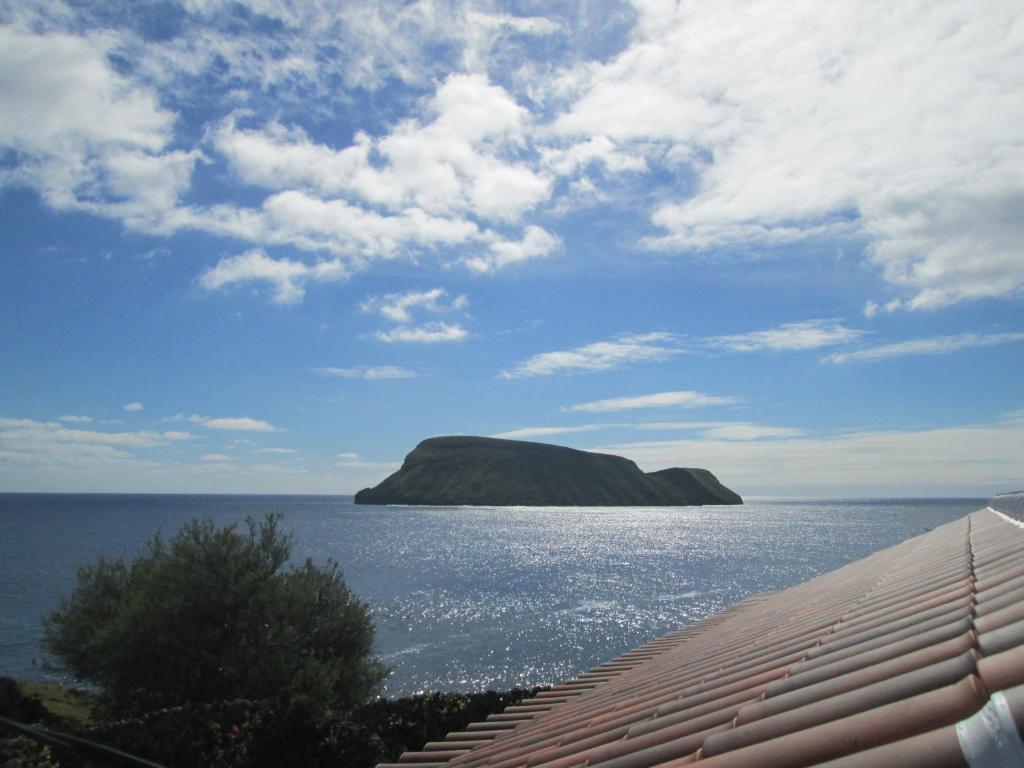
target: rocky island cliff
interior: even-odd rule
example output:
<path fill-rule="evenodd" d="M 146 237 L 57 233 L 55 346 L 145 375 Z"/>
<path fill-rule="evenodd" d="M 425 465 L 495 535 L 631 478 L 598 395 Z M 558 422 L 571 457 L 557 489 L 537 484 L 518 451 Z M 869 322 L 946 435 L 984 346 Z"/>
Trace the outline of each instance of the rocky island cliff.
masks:
<path fill-rule="evenodd" d="M 498 506 L 694 506 L 716 504 L 743 504 L 741 497 L 723 485 L 707 469 L 673 468 L 644 474 L 634 462 L 622 457 L 539 443 L 481 437 L 456 436 L 431 438 L 421 442 L 406 458 L 401 468 L 375 487 L 362 490 L 354 496 L 356 504 L 461 505 Z"/>

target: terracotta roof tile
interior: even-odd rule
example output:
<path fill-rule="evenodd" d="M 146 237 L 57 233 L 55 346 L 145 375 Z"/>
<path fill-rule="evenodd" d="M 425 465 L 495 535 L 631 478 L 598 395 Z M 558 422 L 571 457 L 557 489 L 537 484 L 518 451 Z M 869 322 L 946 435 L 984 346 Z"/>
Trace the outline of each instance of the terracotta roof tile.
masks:
<path fill-rule="evenodd" d="M 461 768 L 631 768 L 705 766 L 876 768 L 889 765 L 932 767 L 970 766 L 964 750 L 1021 748 L 1019 730 L 1024 724 L 1024 525 L 988 508 L 788 590 L 751 597 L 717 614 L 636 649 L 533 698 L 401 757 L 398 766 Z M 997 738 L 986 734 L 994 722 L 1004 729 Z"/>

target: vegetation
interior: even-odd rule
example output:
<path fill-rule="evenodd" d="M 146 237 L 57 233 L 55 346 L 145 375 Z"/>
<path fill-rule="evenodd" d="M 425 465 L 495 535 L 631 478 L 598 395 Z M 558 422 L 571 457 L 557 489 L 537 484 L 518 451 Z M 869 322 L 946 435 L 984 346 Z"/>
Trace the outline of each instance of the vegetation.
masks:
<path fill-rule="evenodd" d="M 394 700 L 371 699 L 386 671 L 370 654 L 374 630 L 365 605 L 349 592 L 336 565 L 288 565 L 292 539 L 280 531 L 278 515 L 258 523 L 249 519 L 245 528 L 217 528 L 210 520 L 190 522 L 168 542 L 155 536 L 135 560 L 103 559 L 79 571 L 77 585 L 46 621 L 45 643 L 77 677 L 97 684 L 96 694 L 0 679 L 0 715 L 24 723 L 32 723 L 175 768 L 312 768 L 343 765 L 353 768 L 370 768 L 495 713 L 540 690 L 469 694 L 439 693 Z M 82 747 L 44 746 L 25 737 L 0 733 L 0 764 L 30 768 L 77 768 L 91 764 Z"/>
<path fill-rule="evenodd" d="M 742 504 L 742 498 L 733 491 L 725 486 L 708 470 L 699 468 L 670 468 L 646 474 L 654 481 L 671 485 L 676 489 L 692 498 L 701 499 L 700 504 Z"/>
<path fill-rule="evenodd" d="M 91 726 L 57 717 L 44 706 L 62 698 L 67 691 L 56 686 L 30 686 L 40 697 L 25 695 L 30 685 L 0 677 L 0 715 L 24 722 L 41 722 L 62 731 L 176 768 L 317 768 L 321 767 L 371 768 L 379 762 L 396 762 L 402 752 L 419 749 L 427 741 L 442 741 L 448 732 L 463 730 L 469 725 L 537 693 L 540 689 L 465 694 L 436 693 L 396 699 L 377 699 L 344 714 L 331 710 L 313 712 L 300 700 L 283 710 L 278 703 L 240 700 L 167 708 L 131 718 L 95 722 Z M 24 768 L 70 768 L 87 763 L 82 754 L 65 750 L 55 751 L 22 737 L 0 738 L 0 765 Z M 89 694 L 81 694 L 83 706 L 89 703 Z"/>
<path fill-rule="evenodd" d="M 38 700 L 44 711 L 58 720 L 78 726 L 86 727 L 93 724 L 93 711 L 96 705 L 97 695 L 79 689 L 58 685 L 29 682 L 18 683 L 27 701 Z"/>
<path fill-rule="evenodd" d="M 236 699 L 292 701 L 304 697 L 343 712 L 368 699 L 385 675 L 387 670 L 370 656 L 374 630 L 365 605 L 351 594 L 334 562 L 319 568 L 310 561 L 287 568 L 292 538 L 279 530 L 280 516 L 270 515 L 259 524 L 249 518 L 246 532 L 231 526 L 219 529 L 209 520 L 192 520 L 168 543 L 156 535 L 134 561 L 101 558 L 95 565 L 80 569 L 76 587 L 46 621 L 45 644 L 77 676 L 101 687 L 100 707 L 106 715 L 132 716 L 159 708 Z"/>
<path fill-rule="evenodd" d="M 360 491 L 355 498 L 357 504 L 496 505 L 577 506 L 686 506 L 708 504 L 741 504 L 743 499 L 723 485 L 707 470 L 675 468 L 652 474 L 644 474 L 633 461 L 617 456 L 587 452 L 549 444 L 478 437 L 439 437 L 422 441 L 406 458 L 401 469 L 373 488 Z"/>

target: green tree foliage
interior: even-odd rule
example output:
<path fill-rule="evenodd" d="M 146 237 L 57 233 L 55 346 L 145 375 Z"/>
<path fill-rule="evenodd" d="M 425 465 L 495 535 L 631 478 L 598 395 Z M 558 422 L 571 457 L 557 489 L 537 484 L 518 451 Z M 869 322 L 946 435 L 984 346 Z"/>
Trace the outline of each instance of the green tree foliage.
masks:
<path fill-rule="evenodd" d="M 45 622 L 45 644 L 73 673 L 102 687 L 101 704 L 109 714 L 132 715 L 162 707 L 235 699 L 292 701 L 300 697 L 343 712 L 369 698 L 386 675 L 386 669 L 370 656 L 374 629 L 365 604 L 351 594 L 335 562 L 319 568 L 308 559 L 302 566 L 287 566 L 293 539 L 279 529 L 279 515 L 270 515 L 260 523 L 247 518 L 247 531 L 232 525 L 218 529 L 210 519 L 189 521 L 169 542 L 156 535 L 135 560 L 100 558 L 96 564 L 79 570 L 77 585 Z"/>

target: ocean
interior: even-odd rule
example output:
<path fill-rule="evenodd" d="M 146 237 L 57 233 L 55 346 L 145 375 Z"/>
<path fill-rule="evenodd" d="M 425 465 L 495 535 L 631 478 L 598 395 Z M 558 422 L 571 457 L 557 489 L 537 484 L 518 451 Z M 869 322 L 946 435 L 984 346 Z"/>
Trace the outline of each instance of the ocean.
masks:
<path fill-rule="evenodd" d="M 986 506 L 987 499 L 753 499 L 743 506 L 668 508 L 566 508 L 378 507 L 354 505 L 350 496 L 0 494 L 0 675 L 70 684 L 77 682 L 55 669 L 40 645 L 43 618 L 73 586 L 77 569 L 102 555 L 134 554 L 157 531 L 170 536 L 188 518 L 208 516 L 221 525 L 278 511 L 294 537 L 293 559 L 337 560 L 351 589 L 369 604 L 376 623 L 376 653 L 393 670 L 382 693 L 393 697 L 434 690 L 470 691 L 541 685 L 567 679 L 613 656 L 756 593 L 789 587 Z"/>

